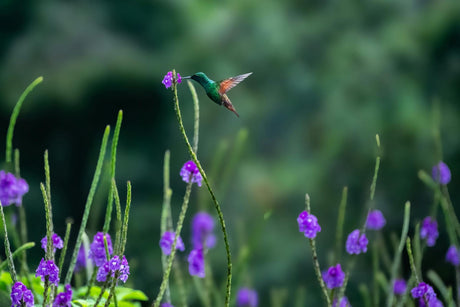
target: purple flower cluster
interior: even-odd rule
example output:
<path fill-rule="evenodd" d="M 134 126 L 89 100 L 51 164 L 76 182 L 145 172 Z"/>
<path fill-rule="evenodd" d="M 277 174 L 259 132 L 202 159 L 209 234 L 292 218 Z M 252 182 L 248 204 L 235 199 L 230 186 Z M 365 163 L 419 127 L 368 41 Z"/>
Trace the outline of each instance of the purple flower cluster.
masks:
<path fill-rule="evenodd" d="M 118 255 L 114 255 L 109 261 L 105 261 L 103 265 L 99 267 L 97 274 L 96 280 L 100 282 L 104 282 L 107 280 L 107 276 L 110 274 L 111 277 L 113 277 L 117 274 L 119 280 L 126 282 L 129 274 L 129 265 L 125 256 L 123 255 L 121 261 Z"/>
<path fill-rule="evenodd" d="M 17 282 L 13 285 L 11 295 L 12 307 L 21 307 L 25 304 L 25 307 L 30 307 L 34 306 L 34 297 L 31 291 L 21 282 Z"/>
<path fill-rule="evenodd" d="M 368 229 L 375 230 L 379 230 L 385 226 L 386 222 L 386 221 L 381 211 L 379 210 L 373 210 L 369 212 L 366 223 L 366 228 Z"/>
<path fill-rule="evenodd" d="M 45 281 L 46 277 L 48 277 L 49 282 L 56 285 L 57 287 L 59 280 L 59 270 L 53 260 L 45 260 L 42 258 L 40 263 L 36 271 L 36 277 L 40 277 L 43 282 Z"/>
<path fill-rule="evenodd" d="M 63 247 L 63 241 L 60 236 L 54 233 L 52 235 L 53 254 L 56 250 L 56 248 L 58 249 L 62 249 Z M 41 245 L 42 249 L 46 251 L 47 245 L 47 236 L 45 236 L 41 241 Z"/>
<path fill-rule="evenodd" d="M 297 219 L 299 230 L 299 232 L 303 232 L 306 238 L 312 239 L 316 237 L 317 233 L 321 231 L 321 228 L 316 217 L 312 214 L 311 214 L 306 211 L 302 211 L 299 215 Z"/>
<path fill-rule="evenodd" d="M 236 306 L 239 307 L 257 307 L 258 305 L 258 296 L 256 291 L 252 289 L 248 288 L 240 288 L 237 294 L 236 301 Z"/>
<path fill-rule="evenodd" d="M 103 265 L 107 260 L 107 257 L 104 242 L 104 234 L 103 232 L 99 232 L 94 236 L 93 241 L 90 246 L 90 249 L 89 258 L 93 260 L 96 266 L 99 267 Z M 113 254 L 113 249 L 111 239 L 109 234 L 105 234 L 107 242 L 108 247 L 109 257 Z"/>
<path fill-rule="evenodd" d="M 202 177 L 200 173 L 198 168 L 194 162 L 194 161 L 190 160 L 185 163 L 182 168 L 180 172 L 180 176 L 181 176 L 183 181 L 189 183 L 190 183 L 190 179 L 192 183 L 197 183 L 197 184 L 200 188 L 202 184 Z"/>
<path fill-rule="evenodd" d="M 189 271 L 190 275 L 195 276 L 202 278 L 206 277 L 205 276 L 205 266 L 203 249 L 195 249 L 190 252 L 190 253 L 188 257 L 189 267 Z"/>
<path fill-rule="evenodd" d="M 53 307 L 71 307 L 72 293 L 71 287 L 68 283 L 65 287 L 65 288 L 64 292 L 60 292 L 56 297 L 53 304 Z"/>
<path fill-rule="evenodd" d="M 435 182 L 445 185 L 449 183 L 451 180 L 451 173 L 449 168 L 444 162 L 440 161 L 437 165 L 433 166 L 432 171 L 432 176 Z"/>
<path fill-rule="evenodd" d="M 393 291 L 395 295 L 402 295 L 406 292 L 407 286 L 407 284 L 405 280 L 403 279 L 396 279 L 393 284 Z"/>
<path fill-rule="evenodd" d="M 166 231 L 161 238 L 159 244 L 162 250 L 163 254 L 168 255 L 170 255 L 175 237 L 175 233 L 174 232 Z M 183 251 L 185 250 L 185 247 L 183 242 L 180 236 L 177 238 L 176 249 Z"/>
<path fill-rule="evenodd" d="M 192 221 L 192 244 L 194 249 L 202 249 L 204 245 L 208 249 L 215 246 L 216 242 L 216 238 L 213 233 L 214 227 L 214 221 L 213 217 L 209 214 L 205 212 L 198 212 L 194 217 Z"/>
<path fill-rule="evenodd" d="M 421 281 L 418 285 L 411 290 L 411 294 L 413 298 L 418 298 L 420 306 L 426 306 L 425 303 L 425 298 L 428 303 L 428 307 L 435 307 L 442 306 L 442 304 L 437 298 L 436 294 L 431 286 Z"/>
<path fill-rule="evenodd" d="M 429 247 L 434 246 L 437 238 L 439 235 L 437 227 L 437 221 L 431 217 L 429 216 L 423 220 L 422 225 L 420 231 L 420 236 L 422 239 L 426 239 L 426 242 Z"/>
<path fill-rule="evenodd" d="M 348 300 L 348 298 L 344 296 L 344 297 L 341 298 L 339 303 L 337 303 L 337 298 L 334 299 L 332 305 L 332 307 L 352 307 Z"/>
<path fill-rule="evenodd" d="M 454 266 L 458 267 L 460 263 L 460 259 L 459 250 L 455 247 L 457 246 L 451 245 L 453 246 L 450 246 L 446 254 L 446 261 L 450 263 Z"/>
<path fill-rule="evenodd" d="M 164 77 L 163 81 L 161 82 L 164 84 L 166 88 L 170 88 L 172 86 L 174 79 L 172 71 L 169 71 Z M 182 79 L 179 73 L 177 73 L 177 83 L 181 83 Z"/>
<path fill-rule="evenodd" d="M 357 230 L 352 231 L 349 235 L 346 242 L 346 249 L 347 253 L 352 254 L 356 254 L 365 253 L 367 250 L 368 240 L 365 234 L 363 233 L 361 234 L 359 229 L 355 229 Z"/>
<path fill-rule="evenodd" d="M 322 277 L 326 285 L 329 289 L 337 288 L 342 286 L 345 278 L 345 274 L 342 270 L 340 264 L 338 264 L 335 266 L 330 267 L 327 271 L 322 272 Z"/>
<path fill-rule="evenodd" d="M 175 307 L 170 303 L 166 302 L 162 304 L 161 303 L 160 307 Z"/>
<path fill-rule="evenodd" d="M 8 206 L 14 203 L 18 206 L 22 204 L 22 196 L 29 191 L 29 187 L 25 180 L 21 178 L 16 178 L 12 173 L 6 173 L 3 169 L 0 172 L 0 200 L 2 206 Z"/>

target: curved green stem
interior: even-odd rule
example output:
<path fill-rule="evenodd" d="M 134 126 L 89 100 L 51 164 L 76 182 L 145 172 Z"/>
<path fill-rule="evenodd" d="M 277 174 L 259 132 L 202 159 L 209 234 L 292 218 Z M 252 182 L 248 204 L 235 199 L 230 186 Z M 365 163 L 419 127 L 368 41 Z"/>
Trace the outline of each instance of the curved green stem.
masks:
<path fill-rule="evenodd" d="M 210 194 L 211 198 L 213 202 L 218 215 L 224 238 L 224 242 L 226 250 L 227 258 L 227 280 L 226 291 L 225 306 L 229 307 L 231 290 L 232 268 L 231 255 L 227 232 L 225 223 L 222 212 L 220 206 L 210 185 L 206 175 L 189 141 L 185 131 L 179 106 L 179 103 L 176 84 L 175 80 L 173 84 L 174 98 L 174 105 L 176 116 L 179 126 L 180 130 L 190 154 L 191 158 L 197 166 L 202 177 Z M 173 71 L 174 79 L 176 78 L 175 70 Z"/>

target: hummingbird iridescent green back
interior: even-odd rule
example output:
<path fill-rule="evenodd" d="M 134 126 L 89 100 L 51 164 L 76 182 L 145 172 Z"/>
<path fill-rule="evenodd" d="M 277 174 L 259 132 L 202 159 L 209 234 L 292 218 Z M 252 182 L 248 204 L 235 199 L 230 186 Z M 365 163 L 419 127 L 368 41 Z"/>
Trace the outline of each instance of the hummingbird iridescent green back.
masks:
<path fill-rule="evenodd" d="M 199 72 L 189 77 L 199 83 L 203 87 L 206 92 L 207 96 L 216 103 L 225 107 L 236 114 L 239 118 L 239 116 L 231 102 L 226 93 L 250 75 L 253 72 L 240 75 L 226 79 L 216 82 L 212 80 L 208 77 L 203 72 Z"/>

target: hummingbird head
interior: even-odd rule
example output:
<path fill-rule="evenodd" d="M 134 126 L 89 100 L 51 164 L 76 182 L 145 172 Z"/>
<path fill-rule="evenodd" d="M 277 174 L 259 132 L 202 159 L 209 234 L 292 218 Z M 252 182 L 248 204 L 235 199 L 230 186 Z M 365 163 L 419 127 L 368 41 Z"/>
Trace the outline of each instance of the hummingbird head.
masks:
<path fill-rule="evenodd" d="M 202 72 L 198 72 L 191 76 L 191 80 L 192 79 L 196 81 L 201 84 L 203 84 L 209 82 L 210 80 L 206 75 L 206 74 Z"/>

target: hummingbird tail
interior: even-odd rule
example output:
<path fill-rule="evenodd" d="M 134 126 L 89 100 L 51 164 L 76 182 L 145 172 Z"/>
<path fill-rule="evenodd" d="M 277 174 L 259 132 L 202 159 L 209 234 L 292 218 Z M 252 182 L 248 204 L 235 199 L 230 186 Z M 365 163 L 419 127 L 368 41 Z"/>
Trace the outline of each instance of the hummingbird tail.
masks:
<path fill-rule="evenodd" d="M 235 113 L 236 116 L 239 117 L 239 115 L 234 107 L 231 102 L 227 95 L 224 94 L 223 97 L 223 103 L 222 103 L 225 108 L 226 106 L 226 108 L 234 113 Z"/>

